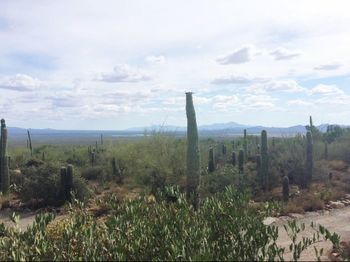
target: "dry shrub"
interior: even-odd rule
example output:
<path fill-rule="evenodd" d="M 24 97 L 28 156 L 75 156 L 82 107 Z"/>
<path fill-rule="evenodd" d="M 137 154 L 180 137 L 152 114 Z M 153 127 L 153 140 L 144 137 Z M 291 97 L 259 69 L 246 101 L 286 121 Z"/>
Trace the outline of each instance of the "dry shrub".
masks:
<path fill-rule="evenodd" d="M 324 208 L 325 204 L 323 200 L 321 198 L 319 194 L 310 192 L 303 192 L 302 194 L 295 199 L 298 204 L 302 207 L 304 211 L 316 211 Z"/>
<path fill-rule="evenodd" d="M 329 161 L 329 167 L 334 170 L 339 171 L 347 171 L 348 167 L 347 163 L 343 162 L 345 161 L 339 160 L 331 160 L 333 161 Z"/>
<path fill-rule="evenodd" d="M 288 202 L 283 205 L 280 213 L 282 214 L 280 215 L 287 215 L 291 213 L 304 213 L 304 209 L 299 205 L 298 204 L 297 202 L 292 200 Z"/>

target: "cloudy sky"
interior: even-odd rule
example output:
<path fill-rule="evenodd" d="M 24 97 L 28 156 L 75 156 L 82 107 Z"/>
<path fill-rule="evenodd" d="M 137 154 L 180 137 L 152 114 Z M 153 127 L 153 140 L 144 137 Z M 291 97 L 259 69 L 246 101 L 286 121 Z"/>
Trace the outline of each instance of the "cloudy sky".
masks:
<path fill-rule="evenodd" d="M 126 0 L 76 0 L 44 1 L 0 0 L 0 116 L 7 119 L 8 125 L 31 128 L 90 129 L 118 129 L 155 124 L 186 125 L 185 91 L 193 91 L 198 125 L 231 121 L 247 124 L 273 126 L 287 126 L 307 123 L 308 116 L 312 115 L 316 124 L 325 123 L 350 124 L 350 1 L 299 1 L 169 0 Z"/>

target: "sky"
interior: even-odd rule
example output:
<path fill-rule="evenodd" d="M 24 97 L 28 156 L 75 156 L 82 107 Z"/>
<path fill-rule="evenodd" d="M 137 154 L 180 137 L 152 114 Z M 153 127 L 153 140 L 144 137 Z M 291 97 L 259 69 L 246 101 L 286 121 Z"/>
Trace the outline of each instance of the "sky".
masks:
<path fill-rule="evenodd" d="M 162 124 L 186 126 L 185 101 L 185 92 L 192 91 L 198 125 L 228 122 L 237 122 L 242 124 L 284 127 L 300 124 L 307 124 L 309 115 L 313 116 L 314 124 L 329 123 L 350 124 L 350 1 L 336 1 L 233 0 L 151 0 L 145 1 L 137 0 L 64 0 L 56 1 L 34 0 L 0 0 L 0 117 L 6 119 L 8 125 L 27 128 L 88 129 L 118 130 L 127 128 Z"/>

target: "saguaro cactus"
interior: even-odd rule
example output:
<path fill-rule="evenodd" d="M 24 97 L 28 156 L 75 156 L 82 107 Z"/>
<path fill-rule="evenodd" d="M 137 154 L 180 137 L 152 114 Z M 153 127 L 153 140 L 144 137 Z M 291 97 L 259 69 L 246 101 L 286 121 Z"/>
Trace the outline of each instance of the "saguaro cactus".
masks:
<path fill-rule="evenodd" d="M 261 166 L 261 156 L 259 153 L 256 157 L 256 162 L 257 174 L 258 182 L 261 186 L 263 184 L 263 180 Z"/>
<path fill-rule="evenodd" d="M 235 151 L 233 151 L 231 157 L 231 164 L 234 166 L 236 166 L 236 155 Z"/>
<path fill-rule="evenodd" d="M 112 171 L 113 175 L 116 177 L 116 181 L 119 185 L 120 184 L 123 182 L 123 179 L 120 168 L 119 167 L 115 158 L 113 156 L 112 160 L 111 165 L 112 163 Z"/>
<path fill-rule="evenodd" d="M 28 139 L 29 143 L 29 147 L 31 155 L 32 157 L 33 155 L 33 150 L 31 137 L 30 132 L 31 131 L 27 130 Z"/>
<path fill-rule="evenodd" d="M 66 184 L 67 168 L 63 166 L 62 166 L 60 170 L 60 195 L 62 200 L 66 200 Z"/>
<path fill-rule="evenodd" d="M 308 187 L 310 184 L 312 180 L 313 172 L 313 146 L 312 135 L 310 131 L 308 131 L 306 135 L 306 140 L 307 144 L 306 145 L 306 181 L 305 185 Z"/>
<path fill-rule="evenodd" d="M 267 132 L 264 130 L 262 130 L 261 135 L 261 173 L 263 185 L 262 183 L 264 190 L 268 190 L 269 186 L 268 167 L 268 155 L 267 136 Z"/>
<path fill-rule="evenodd" d="M 242 149 L 239 151 L 238 158 L 238 163 L 239 173 L 241 173 L 241 175 L 244 171 L 244 152 Z"/>
<path fill-rule="evenodd" d="M 42 161 L 45 161 L 45 152 L 43 150 L 42 155 Z"/>
<path fill-rule="evenodd" d="M 225 156 L 227 152 L 226 145 L 224 144 L 222 144 L 222 154 Z"/>
<path fill-rule="evenodd" d="M 215 159 L 214 150 L 211 146 L 211 148 L 209 148 L 209 155 L 208 168 L 208 172 L 211 173 L 215 171 Z"/>
<path fill-rule="evenodd" d="M 247 138 L 247 132 L 245 128 L 244 130 L 244 134 L 243 143 L 244 157 L 245 161 L 247 160 L 248 156 L 248 147 L 247 149 L 248 145 Z"/>
<path fill-rule="evenodd" d="M 100 137 L 100 142 L 102 146 L 103 144 L 103 134 L 101 134 Z"/>
<path fill-rule="evenodd" d="M 96 154 L 94 150 L 91 154 L 91 166 L 94 167 L 95 166 L 96 158 Z"/>
<path fill-rule="evenodd" d="M 328 144 L 329 143 L 325 142 L 324 155 L 324 157 L 327 161 L 328 157 Z"/>
<path fill-rule="evenodd" d="M 1 126 L 0 147 L 0 172 L 1 190 L 3 194 L 8 194 L 9 190 L 9 158 L 7 154 L 7 130 L 6 126 L 5 121 L 4 119 L 1 119 Z"/>
<path fill-rule="evenodd" d="M 282 187 L 283 197 L 283 201 L 287 202 L 289 199 L 289 180 L 288 176 L 285 175 L 282 180 Z"/>
<path fill-rule="evenodd" d="M 192 93 L 187 91 L 186 96 L 186 104 L 187 126 L 187 186 L 186 191 L 187 189 L 187 197 L 192 204 L 195 210 L 199 207 L 199 195 L 198 188 L 200 180 L 200 157 L 198 143 L 198 131 L 197 127 L 195 111 L 193 103 Z"/>
<path fill-rule="evenodd" d="M 70 201 L 71 199 L 71 191 L 73 188 L 73 177 L 74 173 L 73 170 L 73 165 L 67 165 L 67 171 L 65 185 L 65 189 L 66 197 L 65 199 Z"/>

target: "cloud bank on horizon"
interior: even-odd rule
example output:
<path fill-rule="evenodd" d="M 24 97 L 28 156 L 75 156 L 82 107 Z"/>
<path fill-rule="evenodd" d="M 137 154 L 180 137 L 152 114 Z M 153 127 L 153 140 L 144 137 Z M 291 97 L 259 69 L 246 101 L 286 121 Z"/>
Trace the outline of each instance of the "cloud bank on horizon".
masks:
<path fill-rule="evenodd" d="M 185 91 L 193 91 L 199 125 L 233 121 L 245 124 L 272 126 L 286 126 L 307 123 L 308 115 L 312 115 L 316 123 L 329 123 L 350 124 L 350 12 L 350 4 L 347 0 L 337 2 L 312 0 L 303 2 L 270 0 L 266 1 L 251 0 L 238 2 L 225 0 L 211 1 L 192 0 L 164 1 L 116 1 L 112 0 L 90 1 L 21 1 L 1 0 L 0 8 L 0 117 L 5 117 L 10 126 L 41 128 L 45 127 L 69 129 L 122 129 L 130 127 L 156 124 L 185 125 Z"/>

